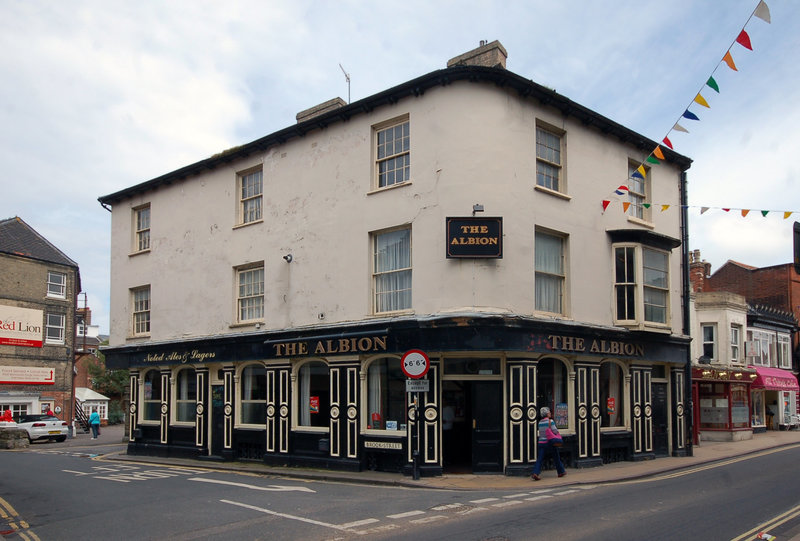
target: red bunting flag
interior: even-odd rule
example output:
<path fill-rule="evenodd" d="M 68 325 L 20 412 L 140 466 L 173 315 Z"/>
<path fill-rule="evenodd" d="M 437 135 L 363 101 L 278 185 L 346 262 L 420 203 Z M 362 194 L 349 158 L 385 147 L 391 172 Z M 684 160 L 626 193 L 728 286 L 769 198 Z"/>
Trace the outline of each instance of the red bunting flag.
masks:
<path fill-rule="evenodd" d="M 749 36 L 744 29 L 740 33 L 736 40 L 736 42 L 748 49 L 752 50 L 751 42 Z"/>
<path fill-rule="evenodd" d="M 736 67 L 732 57 L 730 53 L 730 51 L 728 51 L 723 58 L 723 61 L 727 64 L 729 68 L 735 71 L 739 71 Z"/>
<path fill-rule="evenodd" d="M 729 208 L 722 208 L 723 211 L 728 212 L 732 209 Z"/>
<path fill-rule="evenodd" d="M 604 212 L 608 209 L 607 208 L 611 202 L 610 200 L 603 200 L 602 203 L 603 208 L 603 212 Z"/>
<path fill-rule="evenodd" d="M 665 145 L 674 150 L 674 148 L 671 142 L 668 138 L 669 137 L 665 137 L 662 141 Z"/>

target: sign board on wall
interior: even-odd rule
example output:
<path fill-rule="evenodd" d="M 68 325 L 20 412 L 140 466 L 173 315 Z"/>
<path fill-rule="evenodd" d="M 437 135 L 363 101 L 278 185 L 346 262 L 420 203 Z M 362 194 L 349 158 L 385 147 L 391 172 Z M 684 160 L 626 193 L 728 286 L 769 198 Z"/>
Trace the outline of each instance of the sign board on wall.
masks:
<path fill-rule="evenodd" d="M 43 347 L 43 312 L 39 310 L 4 305 L 0 305 L 0 345 L 6 345 L 32 347 Z"/>
<path fill-rule="evenodd" d="M 446 222 L 446 241 L 447 245 L 446 258 L 502 258 L 502 240 L 503 236 L 502 225 L 502 217 L 447 217 Z"/>
<path fill-rule="evenodd" d="M 54 370 L 50 368 L 14 366 L 0 366 L 0 384 L 22 384 L 53 385 L 55 382 Z"/>

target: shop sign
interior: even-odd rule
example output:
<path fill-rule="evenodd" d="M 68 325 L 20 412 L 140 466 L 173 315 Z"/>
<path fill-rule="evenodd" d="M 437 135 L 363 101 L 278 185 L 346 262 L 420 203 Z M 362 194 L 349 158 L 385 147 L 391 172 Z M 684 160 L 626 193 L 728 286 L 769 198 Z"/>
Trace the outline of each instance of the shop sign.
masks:
<path fill-rule="evenodd" d="M 371 441 L 370 441 L 364 441 L 364 447 L 370 449 L 383 449 L 398 450 L 402 450 L 402 443 L 398 442 Z"/>
<path fill-rule="evenodd" d="M 180 363 L 195 362 L 202 363 L 216 358 L 216 353 L 209 351 L 203 351 L 196 349 L 188 351 L 175 351 L 156 353 L 148 353 L 142 360 L 147 363 Z"/>
<path fill-rule="evenodd" d="M 43 347 L 43 312 L 39 310 L 4 305 L 0 305 L 0 345 L 5 345 L 29 347 Z"/>
<path fill-rule="evenodd" d="M 446 222 L 446 241 L 447 247 L 446 258 L 503 258 L 502 247 L 502 217 L 447 217 Z"/>
<path fill-rule="evenodd" d="M 0 384 L 24 384 L 47 385 L 54 385 L 55 381 L 54 376 L 54 370 L 50 368 L 13 366 L 0 366 Z"/>
<path fill-rule="evenodd" d="M 366 353 L 387 350 L 387 335 L 379 336 L 355 338 L 357 337 L 307 341 L 280 342 L 272 344 L 275 357 L 307 355 L 323 355 L 353 353 Z"/>
<path fill-rule="evenodd" d="M 645 357 L 644 345 L 617 340 L 593 339 L 563 335 L 547 335 L 547 349 L 556 351 L 610 355 L 617 355 L 633 357 Z"/>

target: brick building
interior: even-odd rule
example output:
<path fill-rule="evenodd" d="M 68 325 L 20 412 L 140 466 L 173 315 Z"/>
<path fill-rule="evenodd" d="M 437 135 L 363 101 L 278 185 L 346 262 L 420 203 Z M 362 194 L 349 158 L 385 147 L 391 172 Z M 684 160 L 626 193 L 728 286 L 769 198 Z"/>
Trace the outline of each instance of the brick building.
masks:
<path fill-rule="evenodd" d="M 76 298 L 81 289 L 79 266 L 21 219 L 16 217 L 0 221 L 0 409 L 10 409 L 15 417 L 23 414 L 44 412 L 51 408 L 62 419 L 70 421 L 73 401 L 73 362 L 76 322 L 75 314 Z"/>

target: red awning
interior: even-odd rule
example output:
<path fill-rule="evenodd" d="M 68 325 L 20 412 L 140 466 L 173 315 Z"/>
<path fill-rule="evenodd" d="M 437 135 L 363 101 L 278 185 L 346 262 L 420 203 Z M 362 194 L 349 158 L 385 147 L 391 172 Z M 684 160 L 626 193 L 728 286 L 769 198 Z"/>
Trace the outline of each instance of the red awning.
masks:
<path fill-rule="evenodd" d="M 800 391 L 800 387 L 796 376 L 789 371 L 776 368 L 760 367 L 748 367 L 756 369 L 757 377 L 752 384 L 751 388 L 763 388 L 769 390 Z"/>

